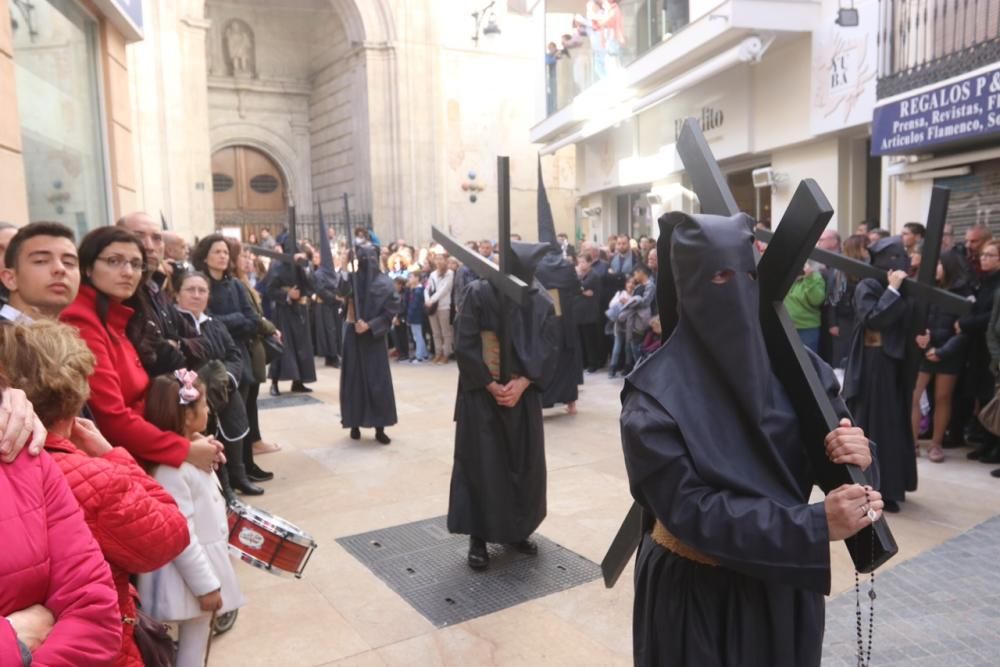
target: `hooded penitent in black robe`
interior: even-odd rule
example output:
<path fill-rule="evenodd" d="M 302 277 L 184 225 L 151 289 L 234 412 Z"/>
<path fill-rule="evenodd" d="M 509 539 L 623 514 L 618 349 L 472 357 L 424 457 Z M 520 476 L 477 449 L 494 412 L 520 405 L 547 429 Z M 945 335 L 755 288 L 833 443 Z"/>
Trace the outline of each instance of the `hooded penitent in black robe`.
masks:
<path fill-rule="evenodd" d="M 316 298 L 314 320 L 314 351 L 317 356 L 339 361 L 343 334 L 343 322 L 340 311 L 341 303 L 336 297 L 342 281 L 347 279 L 344 274 L 335 270 L 320 268 L 314 272 L 314 279 Z"/>
<path fill-rule="evenodd" d="M 536 280 L 532 284 L 531 269 L 546 246 L 514 242 L 514 251 L 524 256 L 517 263 L 527 270 L 514 272 L 534 288 L 522 307 L 505 300 L 504 314 L 501 310 L 501 300 L 493 286 L 485 280 L 476 281 L 467 286 L 463 303 L 455 322 L 455 349 L 459 371 L 459 381 L 455 412 L 456 427 L 455 450 L 448 514 L 448 528 L 452 533 L 467 534 L 489 542 L 518 543 L 530 536 L 546 516 L 546 469 L 542 412 L 542 390 L 558 359 L 558 326 L 551 298 Z M 513 408 L 500 407 L 486 388 L 496 377 L 484 358 L 497 331 L 500 317 L 505 317 L 512 353 L 511 374 L 528 378 L 532 382 Z"/>
<path fill-rule="evenodd" d="M 267 277 L 267 297 L 273 304 L 274 323 L 281 332 L 284 346 L 283 354 L 271 363 L 268 376 L 273 381 L 291 381 L 308 383 L 317 381 L 309 313 L 309 300 L 314 290 L 311 269 L 300 265 L 274 261 Z M 288 300 L 288 290 L 297 286 L 300 292 L 300 299 L 293 303 Z"/>
<path fill-rule="evenodd" d="M 877 454 L 881 479 L 880 491 L 884 499 L 897 502 L 905 500 L 905 492 L 917 489 L 917 467 L 910 415 L 912 398 L 904 377 L 909 309 L 907 301 L 897 292 L 872 279 L 864 279 L 855 287 L 854 302 L 857 323 L 853 335 L 846 369 L 843 395 L 859 427 L 874 441 L 878 443 Z M 873 265 L 887 271 L 893 269 L 906 270 L 908 259 L 897 236 L 878 241 L 870 249 Z"/>
<path fill-rule="evenodd" d="M 550 407 L 558 403 L 571 403 L 578 399 L 578 386 L 583 383 L 583 369 L 582 354 L 575 315 L 575 304 L 580 295 L 580 282 L 574 267 L 563 257 L 561 251 L 556 246 L 544 256 L 536 269 L 535 277 L 552 297 L 559 326 L 559 354 L 556 369 L 550 382 L 543 390 L 543 407 Z"/>
<path fill-rule="evenodd" d="M 830 546 L 824 503 L 808 503 L 815 479 L 806 447 L 824 448 L 824 442 L 802 443 L 799 422 L 784 388 L 773 374 L 758 317 L 759 298 L 752 245 L 752 220 L 741 214 L 731 218 L 673 213 L 662 220 L 658 256 L 661 260 L 657 293 L 666 342 L 628 377 L 622 395 L 621 431 L 632 496 L 676 539 L 716 565 L 703 564 L 664 547 L 647 533 L 642 539 L 635 571 L 634 664 L 654 666 L 753 665 L 804 667 L 820 665 L 824 627 L 824 596 L 830 588 Z M 832 370 L 814 355 L 810 356 L 841 416 L 846 414 Z M 722 271 L 732 272 L 727 283 L 713 284 L 713 276 Z"/>
<path fill-rule="evenodd" d="M 374 427 L 379 428 L 393 425 L 398 422 L 386 341 L 386 336 L 392 326 L 392 320 L 402 309 L 401 299 L 394 289 L 393 281 L 379 270 L 379 258 L 377 249 L 369 244 L 356 248 L 358 262 L 357 275 L 348 279 L 356 293 L 352 295 L 357 310 L 355 317 L 367 323 L 370 329 L 361 335 L 357 334 L 353 322 L 347 321 L 343 343 L 340 382 L 341 423 L 344 428 Z"/>

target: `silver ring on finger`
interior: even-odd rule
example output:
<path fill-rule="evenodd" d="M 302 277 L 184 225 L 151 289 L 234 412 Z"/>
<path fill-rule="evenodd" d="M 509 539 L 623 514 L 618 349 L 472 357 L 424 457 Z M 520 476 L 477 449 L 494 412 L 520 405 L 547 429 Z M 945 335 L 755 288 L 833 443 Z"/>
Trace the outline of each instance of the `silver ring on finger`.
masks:
<path fill-rule="evenodd" d="M 877 512 L 873 509 L 869 508 L 867 512 L 867 518 L 872 522 L 870 523 L 874 524 L 877 518 Z"/>
<path fill-rule="evenodd" d="M 863 516 L 867 515 L 870 511 L 871 510 L 870 505 L 866 504 L 861 506 L 861 511 Z"/>

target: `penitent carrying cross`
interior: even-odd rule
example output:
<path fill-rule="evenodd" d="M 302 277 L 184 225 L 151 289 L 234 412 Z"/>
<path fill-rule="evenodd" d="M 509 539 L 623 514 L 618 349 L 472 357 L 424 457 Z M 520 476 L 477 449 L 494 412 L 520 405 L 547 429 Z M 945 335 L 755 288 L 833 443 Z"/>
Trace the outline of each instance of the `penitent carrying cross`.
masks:
<path fill-rule="evenodd" d="M 784 306 L 783 300 L 833 214 L 831 206 L 815 182 L 807 179 L 799 185 L 766 252 L 758 264 L 761 327 L 774 374 L 783 386 L 799 419 L 803 439 L 820 487 L 827 493 L 846 483 L 872 486 L 871 475 L 856 466 L 835 464 L 829 461 L 820 443 L 840 424 L 837 414 Z M 731 216 L 740 212 L 696 120 L 686 119 L 676 147 L 700 204 L 702 213 Z M 872 524 L 845 542 L 858 572 L 872 572 L 898 552 L 898 548 L 884 518 L 875 519 Z M 652 520 L 639 505 L 633 505 L 601 565 L 606 585 L 613 586 L 632 556 Z M 672 331 L 674 323 L 662 322 L 663 331 Z"/>
<path fill-rule="evenodd" d="M 510 273 L 510 264 L 512 253 L 510 238 L 510 178 L 509 157 L 499 156 L 497 160 L 498 194 L 498 229 L 497 243 L 499 258 L 499 265 L 464 246 L 461 241 L 447 234 L 436 227 L 432 228 L 432 237 L 439 243 L 454 257 L 470 268 L 477 276 L 488 281 L 498 292 L 502 301 L 510 301 L 518 305 L 522 305 L 531 288 L 528 284 Z M 501 316 L 496 334 L 499 345 L 499 383 L 504 384 L 510 381 L 511 340 L 506 330 L 506 323 Z M 502 313 L 508 312 L 507 308 L 501 308 Z"/>

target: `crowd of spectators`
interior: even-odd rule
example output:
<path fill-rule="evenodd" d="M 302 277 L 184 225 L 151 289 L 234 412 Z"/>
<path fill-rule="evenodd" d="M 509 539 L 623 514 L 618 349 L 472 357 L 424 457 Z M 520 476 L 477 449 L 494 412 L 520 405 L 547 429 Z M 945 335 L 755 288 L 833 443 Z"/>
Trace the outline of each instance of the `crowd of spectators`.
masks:
<path fill-rule="evenodd" d="M 0 553 L 0 610 L 10 621 L 0 625 L 0 656 L 32 653 L 56 664 L 144 664 L 135 636 L 143 612 L 179 625 L 185 661 L 201 657 L 212 612 L 233 610 L 244 603 L 217 533 L 225 527 L 224 505 L 239 495 L 260 495 L 273 475 L 256 465 L 255 457 L 280 447 L 263 440 L 257 415 L 258 393 L 271 365 L 272 393 L 279 394 L 274 366 L 297 365 L 291 391 L 306 391 L 315 377 L 314 356 L 338 367 L 352 273 L 351 240 L 329 238 L 333 267 L 323 265 L 321 252 L 307 241 L 288 251 L 295 263 L 266 262 L 237 240 L 213 234 L 192 245 L 140 212 L 87 234 L 77 245 L 72 231 L 57 223 L 37 222 L 19 229 L 0 224 L 0 518 L 10 539 Z M 914 437 L 930 438 L 929 459 L 940 463 L 946 449 L 973 445 L 969 458 L 1000 464 L 1000 439 L 974 418 L 994 396 L 1000 361 L 1000 247 L 987 226 L 975 225 L 959 244 L 946 228 L 936 284 L 974 302 L 962 318 L 932 308 L 924 330 L 914 341 L 925 353 L 911 402 Z M 659 265 L 654 238 L 617 235 L 576 246 L 560 234 L 563 260 L 575 267 L 579 285 L 570 305 L 585 370 L 592 375 L 606 369 L 609 378 L 623 376 L 662 345 L 655 284 Z M 448 365 L 453 358 L 453 325 L 465 288 L 476 275 L 434 243 L 418 248 L 400 240 L 384 245 L 360 227 L 354 237 L 373 241 L 403 303 L 391 329 L 387 353 L 398 363 Z M 786 305 L 805 345 L 842 370 L 859 327 L 854 300 L 857 277 L 810 262 L 790 290 Z M 847 240 L 827 229 L 817 245 L 860 261 L 889 234 L 862 224 Z M 914 275 L 921 262 L 924 228 L 911 222 L 899 239 Z M 282 253 L 288 236 L 263 230 L 248 240 Z M 495 261 L 494 241 L 470 242 L 469 249 Z"/>

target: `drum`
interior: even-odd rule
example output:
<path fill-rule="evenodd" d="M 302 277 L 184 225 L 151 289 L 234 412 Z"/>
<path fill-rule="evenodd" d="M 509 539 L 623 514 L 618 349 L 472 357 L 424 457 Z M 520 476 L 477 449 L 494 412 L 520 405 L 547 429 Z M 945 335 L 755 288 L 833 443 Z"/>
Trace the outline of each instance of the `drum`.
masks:
<path fill-rule="evenodd" d="M 229 549 L 242 561 L 277 575 L 291 574 L 300 579 L 316 545 L 311 536 L 289 522 L 262 510 L 237 501 L 228 508 L 229 534 Z"/>

